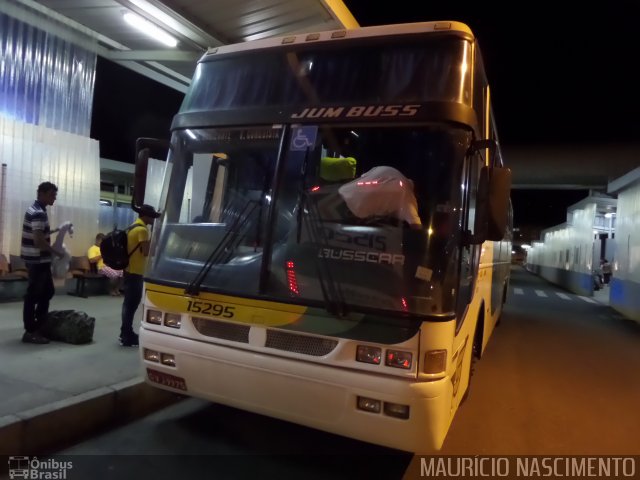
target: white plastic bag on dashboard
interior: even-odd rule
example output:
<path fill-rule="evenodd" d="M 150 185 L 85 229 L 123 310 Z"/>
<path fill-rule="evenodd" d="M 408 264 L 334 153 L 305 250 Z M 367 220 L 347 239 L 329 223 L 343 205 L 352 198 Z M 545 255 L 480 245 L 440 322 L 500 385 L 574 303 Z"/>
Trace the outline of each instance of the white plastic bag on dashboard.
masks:
<path fill-rule="evenodd" d="M 388 166 L 378 166 L 366 172 L 359 177 L 341 186 L 339 192 L 352 213 L 359 218 L 365 218 L 377 216 L 391 216 L 406 222 L 410 225 L 420 225 L 421 221 L 418 214 L 417 203 L 413 190 L 413 182 L 396 169 Z"/>

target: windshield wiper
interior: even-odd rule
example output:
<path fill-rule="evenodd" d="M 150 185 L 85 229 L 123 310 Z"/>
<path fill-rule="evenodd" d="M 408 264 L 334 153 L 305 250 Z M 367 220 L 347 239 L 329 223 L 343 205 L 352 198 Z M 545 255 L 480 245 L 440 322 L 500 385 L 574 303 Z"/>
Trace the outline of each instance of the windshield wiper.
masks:
<path fill-rule="evenodd" d="M 316 268 L 321 289 L 326 305 L 326 310 L 331 314 L 338 317 L 343 317 L 347 316 L 349 312 L 339 282 L 334 280 L 329 263 L 316 254 L 315 256 Z M 307 205 L 309 209 L 309 215 L 303 215 L 303 221 L 306 227 L 307 233 L 312 241 L 317 245 L 328 246 L 327 238 L 322 227 L 322 220 L 317 208 L 317 204 L 314 200 L 310 200 L 310 197 L 306 191 L 300 205 Z"/>
<path fill-rule="evenodd" d="M 306 225 L 307 234 L 314 244 L 320 244 L 321 240 L 324 246 L 328 246 L 327 240 L 323 233 L 321 216 L 319 214 L 316 202 L 311 200 L 308 192 L 307 177 L 308 166 L 310 151 L 309 147 L 307 147 L 300 171 L 300 186 L 298 199 L 296 207 L 296 241 L 299 245 L 302 235 L 302 224 Z M 323 297 L 327 306 L 326 309 L 331 314 L 340 317 L 346 316 L 348 312 L 339 284 L 333 280 L 329 265 L 325 261 L 321 261 L 315 254 L 316 270 Z M 304 216 L 305 206 L 308 206 L 310 215 Z M 323 276 L 322 269 L 326 270 Z"/>
<path fill-rule="evenodd" d="M 299 244 L 301 240 L 301 236 L 303 219 L 304 207 L 306 202 L 307 190 L 307 171 L 309 155 L 310 154 L 309 147 L 307 147 L 300 171 L 300 185 L 297 205 L 296 226 L 296 242 Z"/>
<path fill-rule="evenodd" d="M 241 229 L 246 225 L 248 220 L 261 202 L 249 199 L 245 204 L 236 217 L 220 241 L 197 274 L 192 282 L 185 288 L 185 293 L 189 295 L 199 295 L 200 289 L 202 283 L 209 273 L 213 265 L 221 262 L 225 256 L 234 250 L 242 239 L 241 233 Z"/>

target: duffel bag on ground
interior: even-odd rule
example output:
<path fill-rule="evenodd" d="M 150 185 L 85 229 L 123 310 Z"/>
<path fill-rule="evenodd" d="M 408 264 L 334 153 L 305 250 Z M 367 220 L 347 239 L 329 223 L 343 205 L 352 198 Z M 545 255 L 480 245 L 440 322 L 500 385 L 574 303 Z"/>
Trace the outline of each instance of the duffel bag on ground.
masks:
<path fill-rule="evenodd" d="M 85 312 L 73 310 L 63 310 L 59 311 L 53 311 L 49 312 L 46 322 L 42 330 L 42 335 L 52 340 L 64 342 L 72 344 L 86 344 L 92 341 L 95 323 L 95 318 L 88 316 Z"/>

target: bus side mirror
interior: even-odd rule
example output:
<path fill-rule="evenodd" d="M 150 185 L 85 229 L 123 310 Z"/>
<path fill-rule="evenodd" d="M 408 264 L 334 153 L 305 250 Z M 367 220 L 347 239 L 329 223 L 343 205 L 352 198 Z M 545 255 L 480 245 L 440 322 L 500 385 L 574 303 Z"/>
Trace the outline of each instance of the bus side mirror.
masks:
<path fill-rule="evenodd" d="M 511 173 L 510 169 L 501 167 L 494 167 L 490 169 L 489 180 L 489 186 L 487 212 L 487 240 L 498 241 L 503 239 L 506 231 L 508 219 L 510 193 L 511 187 Z"/>
<path fill-rule="evenodd" d="M 136 160 L 134 178 L 134 182 L 132 200 L 131 206 L 134 211 L 138 213 L 141 206 L 144 202 L 146 188 L 147 172 L 149 156 L 149 148 L 144 148 L 136 152 Z"/>
<path fill-rule="evenodd" d="M 140 209 L 144 202 L 146 188 L 148 164 L 150 156 L 150 152 L 152 148 L 161 149 L 165 150 L 169 148 L 169 144 L 167 141 L 153 138 L 138 138 L 136 141 L 136 156 L 133 191 L 131 203 L 131 207 L 135 212 L 140 213 Z"/>
<path fill-rule="evenodd" d="M 476 202 L 476 208 L 474 224 L 474 233 L 466 232 L 463 238 L 464 244 L 480 244 L 487 240 L 498 241 L 503 239 L 507 227 L 511 181 L 511 169 L 500 167 L 485 167 L 481 169 Z"/>

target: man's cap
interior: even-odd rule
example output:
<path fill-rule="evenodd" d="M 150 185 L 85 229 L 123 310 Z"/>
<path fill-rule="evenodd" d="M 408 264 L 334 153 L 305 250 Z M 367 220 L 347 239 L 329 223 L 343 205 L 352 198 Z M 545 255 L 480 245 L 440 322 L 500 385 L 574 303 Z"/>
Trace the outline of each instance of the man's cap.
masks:
<path fill-rule="evenodd" d="M 152 218 L 156 218 L 160 217 L 161 214 L 155 210 L 155 208 L 150 205 L 146 204 L 144 204 L 140 207 L 139 212 L 139 216 L 144 216 Z"/>

